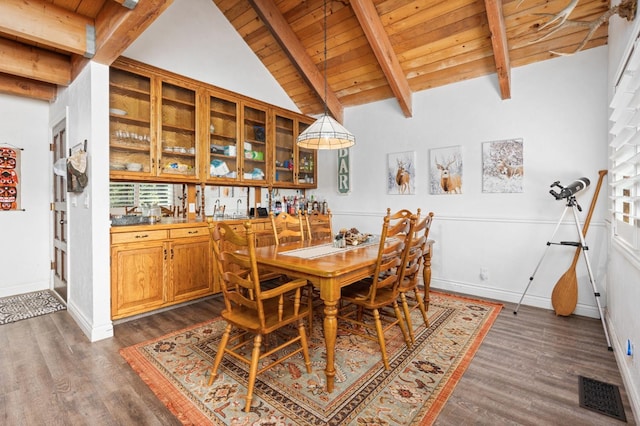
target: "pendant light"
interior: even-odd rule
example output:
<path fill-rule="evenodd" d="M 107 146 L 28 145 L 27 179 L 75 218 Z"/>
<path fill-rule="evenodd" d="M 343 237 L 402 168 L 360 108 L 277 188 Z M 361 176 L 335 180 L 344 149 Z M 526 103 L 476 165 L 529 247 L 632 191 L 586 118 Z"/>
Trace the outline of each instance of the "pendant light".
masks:
<path fill-rule="evenodd" d="M 324 111 L 323 115 L 300 134 L 297 139 L 297 146 L 309 149 L 338 149 L 352 147 L 355 143 L 355 137 L 345 128 L 332 117 L 329 115 L 327 105 L 327 0 L 324 0 Z"/>

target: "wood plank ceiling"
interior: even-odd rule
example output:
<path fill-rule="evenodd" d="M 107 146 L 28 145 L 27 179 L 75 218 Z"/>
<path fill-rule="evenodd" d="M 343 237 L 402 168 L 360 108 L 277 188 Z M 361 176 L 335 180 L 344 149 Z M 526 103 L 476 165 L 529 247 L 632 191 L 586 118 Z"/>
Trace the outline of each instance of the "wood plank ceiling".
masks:
<path fill-rule="evenodd" d="M 518 94 L 511 91 L 511 69 L 555 57 L 554 52 L 574 53 L 586 38 L 583 50 L 607 44 L 607 21 L 587 38 L 588 28 L 578 25 L 569 25 L 543 39 L 554 27 L 543 25 L 552 19 L 548 14 L 557 14 L 576 0 L 326 0 L 326 14 L 324 0 L 212 0 L 304 114 L 318 114 L 324 110 L 324 98 L 328 109 L 337 120 L 342 121 L 343 108 L 391 98 L 397 99 L 399 110 L 406 116 L 412 116 L 412 93 L 484 75 L 497 74 L 497 96 L 506 99 Z M 50 100 L 54 98 L 56 87 L 68 85 L 89 59 L 110 65 L 174 0 L 1 0 L 0 5 L 0 92 Z M 568 17 L 570 21 L 594 21 L 609 9 L 609 0 L 579 0 Z M 325 15 L 326 19 L 326 86 L 325 81 Z"/>

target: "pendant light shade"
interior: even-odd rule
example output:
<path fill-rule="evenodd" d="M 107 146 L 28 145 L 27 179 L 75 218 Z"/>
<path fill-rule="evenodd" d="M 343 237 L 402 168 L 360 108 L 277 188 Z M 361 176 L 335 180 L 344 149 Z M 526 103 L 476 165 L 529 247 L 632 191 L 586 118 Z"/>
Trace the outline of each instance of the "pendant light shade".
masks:
<path fill-rule="evenodd" d="M 339 123 L 325 112 L 322 116 L 299 135 L 297 139 L 297 145 L 304 148 L 313 149 L 338 149 L 352 147 L 355 143 L 355 137 Z"/>
<path fill-rule="evenodd" d="M 309 149 L 339 149 L 351 147 L 355 144 L 355 136 L 328 114 L 327 101 L 327 1 L 324 0 L 324 101 L 324 112 L 322 116 L 301 133 L 297 138 L 297 146 Z"/>

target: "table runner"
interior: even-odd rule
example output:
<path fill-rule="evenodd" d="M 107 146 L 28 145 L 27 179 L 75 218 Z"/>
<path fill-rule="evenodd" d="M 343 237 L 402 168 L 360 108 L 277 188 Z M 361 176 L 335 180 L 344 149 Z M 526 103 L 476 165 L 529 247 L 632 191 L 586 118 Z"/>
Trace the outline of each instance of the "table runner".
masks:
<path fill-rule="evenodd" d="M 334 254 L 348 250 L 362 247 L 378 243 L 377 242 L 377 238 L 371 237 L 368 241 L 355 245 L 349 245 L 343 248 L 334 247 L 332 243 L 327 243 L 325 244 L 297 249 L 280 253 L 280 254 L 290 256 L 298 257 L 306 259 L 313 259 Z"/>

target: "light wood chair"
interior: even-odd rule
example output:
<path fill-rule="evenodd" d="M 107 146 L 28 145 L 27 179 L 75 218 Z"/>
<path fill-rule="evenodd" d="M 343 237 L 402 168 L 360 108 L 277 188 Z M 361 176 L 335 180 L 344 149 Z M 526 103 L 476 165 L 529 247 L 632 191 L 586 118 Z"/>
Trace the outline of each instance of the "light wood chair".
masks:
<path fill-rule="evenodd" d="M 391 213 L 391 209 L 387 207 L 387 215 L 390 219 L 390 226 L 395 225 L 398 221 L 406 219 L 410 219 L 413 214 L 410 210 L 406 209 L 401 209 L 395 212 L 396 213 Z M 416 221 L 419 220 L 421 214 L 421 210 L 419 207 L 416 212 Z M 406 233 L 408 229 L 402 232 Z"/>
<path fill-rule="evenodd" d="M 302 215 L 298 210 L 298 216 L 293 216 L 284 212 L 280 213 L 276 216 L 273 212 L 269 213 L 272 228 L 273 236 L 276 245 L 287 242 L 298 241 L 305 241 L 305 234 L 303 230 Z M 289 279 L 285 276 L 278 278 L 278 273 L 264 271 L 265 274 L 268 275 L 273 282 L 278 282 L 278 280 Z M 310 310 L 308 318 L 309 330 L 310 336 L 313 332 L 313 312 Z M 313 298 L 314 292 L 313 284 L 309 283 L 305 292 L 308 297 Z"/>
<path fill-rule="evenodd" d="M 390 215 L 385 215 L 383 222 L 375 270 L 372 276 L 346 287 L 342 289 L 341 301 L 344 305 L 340 309 L 338 313 L 339 327 L 352 334 L 356 334 L 379 343 L 383 362 L 386 370 L 390 369 L 387 353 L 384 333 L 392 327 L 396 325 L 400 327 L 408 348 L 412 344 L 406 329 L 403 317 L 397 302 L 399 294 L 399 285 L 403 278 L 408 251 L 413 233 L 416 217 L 412 216 L 408 219 L 399 220 L 390 228 Z M 389 306 L 393 308 L 395 317 L 380 314 L 382 309 Z M 373 323 L 364 320 L 364 314 L 370 312 L 373 317 Z M 345 328 L 339 321 L 350 323 L 353 327 Z M 367 329 L 374 332 L 368 334 Z"/>
<path fill-rule="evenodd" d="M 303 230 L 301 213 L 299 211 L 297 216 L 293 216 L 283 212 L 276 216 L 273 212 L 269 213 L 274 237 L 276 245 L 284 242 L 297 241 L 305 241 L 305 235 Z"/>
<path fill-rule="evenodd" d="M 306 224 L 307 238 L 309 240 L 327 238 L 333 237 L 332 222 L 332 214 L 329 208 L 326 215 L 316 211 L 304 215 Z"/>
<path fill-rule="evenodd" d="M 412 344 L 415 343 L 415 338 L 413 326 L 411 318 L 411 312 L 416 309 L 420 309 L 425 326 L 428 327 L 429 323 L 427 312 L 428 307 L 425 302 L 425 297 L 420 293 L 419 284 L 420 281 L 419 276 L 420 269 L 423 265 L 425 256 L 427 256 L 426 250 L 430 250 L 431 246 L 427 244 L 429 232 L 433 219 L 435 213 L 431 212 L 426 216 L 417 222 L 413 230 L 413 234 L 405 267 L 404 277 L 399 286 L 399 293 L 405 319 Z M 424 294 L 427 295 L 429 290 L 425 277 Z M 430 271 L 428 279 L 430 282 Z"/>
<path fill-rule="evenodd" d="M 227 323 L 211 371 L 209 386 L 213 384 L 217 376 L 219 367 L 224 355 L 229 355 L 249 365 L 245 413 L 250 411 L 255 381 L 257 375 L 299 353 L 303 355 L 307 373 L 312 373 L 304 321 L 311 308 L 311 300 L 302 303 L 302 290 L 308 283 L 303 279 L 294 279 L 266 291 L 261 288 L 255 253 L 255 241 L 251 224 L 244 223 L 244 233 L 237 233 L 228 225 L 223 222 L 209 224 L 211 239 L 215 257 L 214 262 L 216 270 L 222 278 L 221 284 L 225 307 L 221 314 Z M 264 336 L 290 324 L 297 324 L 298 333 L 270 350 L 261 351 L 263 335 Z M 274 358 L 273 353 L 298 343 L 298 349 L 288 351 L 283 355 L 259 368 L 261 360 Z M 238 255 L 236 249 L 246 249 L 248 256 Z M 241 331 L 231 338 L 231 333 L 235 328 Z M 245 348 L 253 342 L 253 349 Z M 254 339 L 247 339 L 251 334 Z"/>

